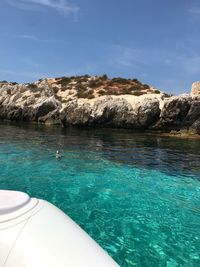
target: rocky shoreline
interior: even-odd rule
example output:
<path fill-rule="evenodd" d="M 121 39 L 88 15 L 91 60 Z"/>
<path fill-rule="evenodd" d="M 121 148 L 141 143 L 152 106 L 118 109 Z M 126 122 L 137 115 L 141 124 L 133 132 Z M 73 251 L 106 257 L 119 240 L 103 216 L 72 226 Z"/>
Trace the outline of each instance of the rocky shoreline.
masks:
<path fill-rule="evenodd" d="M 200 82 L 193 83 L 191 94 L 185 94 L 177 96 L 170 96 L 152 87 L 142 84 L 137 79 L 132 80 L 117 78 L 110 80 L 105 76 L 99 77 L 82 76 L 67 78 L 43 79 L 31 84 L 20 84 L 5 82 L 7 81 L 0 82 L 0 120 L 19 121 L 58 125 L 66 127 L 71 126 L 98 126 L 120 128 L 127 128 L 145 131 L 143 130 L 159 132 L 160 131 L 174 135 L 181 135 L 181 132 L 193 135 L 200 135 Z"/>

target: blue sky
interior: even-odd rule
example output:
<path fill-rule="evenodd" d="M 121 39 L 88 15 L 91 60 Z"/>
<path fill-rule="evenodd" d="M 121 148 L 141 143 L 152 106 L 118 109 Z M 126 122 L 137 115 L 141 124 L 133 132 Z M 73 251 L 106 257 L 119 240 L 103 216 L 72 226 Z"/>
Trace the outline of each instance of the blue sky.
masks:
<path fill-rule="evenodd" d="M 194 0 L 68 0 L 0 0 L 0 30 L 1 34 L 0 49 L 0 80 L 23 82 L 31 82 L 42 77 L 48 77 L 85 74 L 96 75 L 108 74 L 109 77 L 118 77 L 137 78 L 142 81 L 165 91 L 176 94 L 189 91 L 193 81 L 200 80 L 200 0 Z"/>

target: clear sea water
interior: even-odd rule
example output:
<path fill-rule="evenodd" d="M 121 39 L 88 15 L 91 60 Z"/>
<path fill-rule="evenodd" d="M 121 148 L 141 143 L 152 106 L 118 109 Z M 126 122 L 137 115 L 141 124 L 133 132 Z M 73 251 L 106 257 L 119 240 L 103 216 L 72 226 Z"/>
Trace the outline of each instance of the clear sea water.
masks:
<path fill-rule="evenodd" d="M 130 130 L 88 129 L 66 129 L 28 125 L 19 126 L 6 124 L 0 124 L 0 188 L 25 191 L 32 196 L 45 199 L 55 204 L 70 216 L 87 232 L 123 267 L 139 266 L 144 267 L 151 267 L 164 266 L 168 267 L 183 266 L 187 267 L 200 266 L 200 141 L 153 136 L 136 133 Z M 55 158 L 55 153 L 58 148 L 62 153 L 62 158 L 59 162 Z"/>

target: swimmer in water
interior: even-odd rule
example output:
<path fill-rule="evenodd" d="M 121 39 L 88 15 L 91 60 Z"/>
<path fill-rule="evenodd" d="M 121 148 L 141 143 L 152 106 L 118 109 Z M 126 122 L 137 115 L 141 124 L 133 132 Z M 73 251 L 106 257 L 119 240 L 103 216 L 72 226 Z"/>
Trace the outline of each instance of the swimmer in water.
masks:
<path fill-rule="evenodd" d="M 61 155 L 59 151 L 57 149 L 56 154 L 56 159 L 59 160 L 61 159 Z"/>

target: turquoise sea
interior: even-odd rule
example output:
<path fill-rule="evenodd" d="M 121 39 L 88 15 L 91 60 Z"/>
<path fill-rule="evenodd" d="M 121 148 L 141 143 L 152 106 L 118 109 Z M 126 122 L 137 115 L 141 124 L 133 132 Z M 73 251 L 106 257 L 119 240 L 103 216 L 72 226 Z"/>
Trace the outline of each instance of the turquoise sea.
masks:
<path fill-rule="evenodd" d="M 139 266 L 144 267 L 155 267 L 159 266 L 168 267 L 200 267 L 200 141 L 174 138 L 153 136 L 136 133 L 130 130 L 108 129 L 67 129 L 30 125 L 20 125 L 0 124 L 0 188 L 25 191 L 32 196 L 45 199 L 55 204 L 70 216 L 87 232 L 123 267 Z M 62 158 L 59 162 L 55 158 L 55 153 L 58 148 L 62 152 Z"/>

